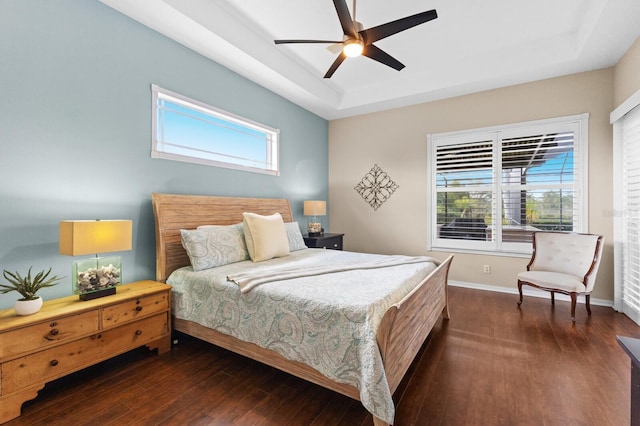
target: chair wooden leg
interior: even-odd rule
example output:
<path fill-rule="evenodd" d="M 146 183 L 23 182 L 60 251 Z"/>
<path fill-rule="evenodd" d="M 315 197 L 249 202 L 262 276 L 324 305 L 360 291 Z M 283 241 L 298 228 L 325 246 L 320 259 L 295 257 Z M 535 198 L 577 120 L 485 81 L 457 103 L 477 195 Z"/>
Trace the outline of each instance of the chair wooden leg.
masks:
<path fill-rule="evenodd" d="M 551 291 L 551 304 L 554 305 L 555 305 L 555 292 Z"/>
<path fill-rule="evenodd" d="M 571 318 L 574 323 L 575 321 L 575 311 L 577 299 L 577 293 L 573 292 L 571 294 L 570 292 L 571 302 Z"/>
<path fill-rule="evenodd" d="M 521 305 L 523 301 L 522 283 L 523 282 L 519 281 L 518 282 L 519 298 L 518 305 Z"/>
<path fill-rule="evenodd" d="M 591 316 L 590 299 L 590 294 L 587 294 L 585 297 L 585 303 L 586 309 L 588 313 L 589 316 Z"/>

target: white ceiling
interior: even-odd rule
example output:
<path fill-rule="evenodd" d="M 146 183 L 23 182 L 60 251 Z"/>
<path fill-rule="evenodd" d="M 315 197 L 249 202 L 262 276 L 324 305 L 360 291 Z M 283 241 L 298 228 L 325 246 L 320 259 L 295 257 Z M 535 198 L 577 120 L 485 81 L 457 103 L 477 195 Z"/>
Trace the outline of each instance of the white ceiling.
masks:
<path fill-rule="evenodd" d="M 327 119 L 332 119 L 445 98 L 536 80 L 613 66 L 640 35 L 640 0 L 414 0 L 358 0 L 356 9 L 357 19 L 367 28 L 435 8 L 439 18 L 374 43 L 407 66 L 400 72 L 365 57 L 348 58 L 330 79 L 322 78 L 337 55 L 328 51 L 325 44 L 274 45 L 273 39 L 318 39 L 341 40 L 342 31 L 332 0 L 100 0 L 105 4 Z M 346 1 L 353 14 L 352 0 Z"/>

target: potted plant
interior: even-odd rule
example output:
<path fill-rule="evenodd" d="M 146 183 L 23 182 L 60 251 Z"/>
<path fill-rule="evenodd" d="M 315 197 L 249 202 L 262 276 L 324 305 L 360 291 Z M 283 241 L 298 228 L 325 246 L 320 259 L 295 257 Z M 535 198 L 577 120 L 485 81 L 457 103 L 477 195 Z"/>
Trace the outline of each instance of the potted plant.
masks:
<path fill-rule="evenodd" d="M 51 287 L 57 284 L 60 279 L 56 276 L 50 277 L 51 268 L 47 271 L 41 271 L 32 278 L 30 267 L 26 276 L 24 277 L 17 272 L 13 273 L 6 270 L 3 271 L 3 275 L 10 285 L 0 284 L 0 292 L 3 294 L 13 291 L 20 293 L 23 296 L 15 302 L 14 308 L 17 314 L 22 315 L 29 315 L 39 311 L 43 302 L 42 298 L 36 294 L 41 289 L 47 287 Z"/>

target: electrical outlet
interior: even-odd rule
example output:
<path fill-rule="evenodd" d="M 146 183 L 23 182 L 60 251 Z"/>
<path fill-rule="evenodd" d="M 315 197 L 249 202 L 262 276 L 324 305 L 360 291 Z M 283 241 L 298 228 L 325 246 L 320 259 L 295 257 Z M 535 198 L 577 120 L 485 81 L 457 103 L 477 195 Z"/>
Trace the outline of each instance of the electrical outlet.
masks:
<path fill-rule="evenodd" d="M 491 273 L 491 269 L 490 265 L 484 265 L 483 267 L 483 271 L 485 274 L 489 274 Z"/>

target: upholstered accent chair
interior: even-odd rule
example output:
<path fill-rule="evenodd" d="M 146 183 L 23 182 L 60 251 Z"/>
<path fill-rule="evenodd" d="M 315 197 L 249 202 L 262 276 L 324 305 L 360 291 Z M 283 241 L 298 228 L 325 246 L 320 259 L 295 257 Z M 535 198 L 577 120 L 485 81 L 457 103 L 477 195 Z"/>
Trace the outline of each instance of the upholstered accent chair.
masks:
<path fill-rule="evenodd" d="M 533 234 L 533 253 L 526 271 L 518 274 L 519 306 L 523 303 L 522 285 L 527 285 L 551 292 L 551 304 L 555 304 L 555 292 L 569 295 L 571 299 L 571 318 L 574 323 L 577 295 L 585 295 L 585 304 L 588 315 L 591 315 L 590 300 L 590 295 L 594 287 L 602 252 L 603 239 L 602 235 L 559 232 L 548 232 L 538 231 Z"/>

